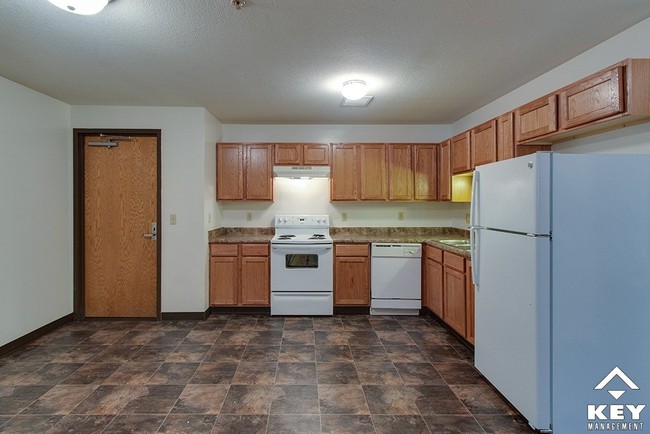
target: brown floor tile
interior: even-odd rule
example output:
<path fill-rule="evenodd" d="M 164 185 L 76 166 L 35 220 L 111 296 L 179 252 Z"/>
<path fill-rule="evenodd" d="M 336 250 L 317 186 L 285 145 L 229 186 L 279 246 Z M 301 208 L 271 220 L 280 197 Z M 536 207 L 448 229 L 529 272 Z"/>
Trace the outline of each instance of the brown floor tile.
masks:
<path fill-rule="evenodd" d="M 184 388 L 178 385 L 148 385 L 144 387 L 142 394 L 129 401 L 121 410 L 119 414 L 168 414 L 178 399 Z"/>
<path fill-rule="evenodd" d="M 48 433 L 49 434 L 66 434 L 70 433 L 81 434 L 100 434 L 108 425 L 115 416 L 79 415 L 66 415 L 56 423 Z"/>
<path fill-rule="evenodd" d="M 353 318 L 348 318 L 347 316 L 343 318 L 343 322 L 344 330 L 349 331 L 369 331 L 373 330 L 372 326 L 367 318 L 363 317 Z"/>
<path fill-rule="evenodd" d="M 85 340 L 83 342 L 84 345 L 110 345 L 116 343 L 120 339 L 125 336 L 128 332 L 127 330 L 98 330 L 90 336 Z"/>
<path fill-rule="evenodd" d="M 1 426 L 0 427 L 0 433 L 22 433 L 37 434 L 46 433 L 63 417 L 56 415 L 19 415 L 14 417 Z"/>
<path fill-rule="evenodd" d="M 221 330 L 196 330 L 196 328 L 187 334 L 181 345 L 185 344 L 192 345 L 190 344 L 201 345 L 213 345 L 221 333 Z"/>
<path fill-rule="evenodd" d="M 355 362 L 359 380 L 361 384 L 398 385 L 404 384 L 392 362 Z"/>
<path fill-rule="evenodd" d="M 414 341 L 417 346 L 422 346 L 450 345 L 458 341 L 452 336 L 447 332 L 440 332 L 432 331 L 428 332 L 424 331 L 407 331 L 409 337 Z"/>
<path fill-rule="evenodd" d="M 119 345 L 115 344 L 109 346 L 103 351 L 95 356 L 90 362 L 99 363 L 123 363 L 127 361 L 143 347 L 140 345 Z"/>
<path fill-rule="evenodd" d="M 411 338 L 407 332 L 402 330 L 398 330 L 396 331 L 378 331 L 376 332 L 383 345 L 415 345 L 415 342 Z"/>
<path fill-rule="evenodd" d="M 357 362 L 390 362 L 390 359 L 384 347 L 380 345 L 381 346 L 350 346 L 351 353 L 354 361 Z"/>
<path fill-rule="evenodd" d="M 467 363 L 434 363 L 434 366 L 438 372 L 446 382 L 447 384 L 454 385 L 485 385 L 486 381 L 474 367 Z"/>
<path fill-rule="evenodd" d="M 46 362 L 9 362 L 5 363 L 0 363 L 0 386 L 11 386 L 19 383 L 21 379 L 26 377 L 37 371 L 46 365 Z"/>
<path fill-rule="evenodd" d="M 319 402 L 321 414 L 367 415 L 370 414 L 364 391 L 360 385 L 319 385 L 318 390 Z"/>
<path fill-rule="evenodd" d="M 271 414 L 319 414 L 318 386 L 310 385 L 284 385 L 274 387 L 273 392 L 273 398 L 270 411 Z"/>
<path fill-rule="evenodd" d="M 182 343 L 171 353 L 165 361 L 167 363 L 201 363 L 211 348 L 211 345 L 186 344 Z"/>
<path fill-rule="evenodd" d="M 100 384 L 114 373 L 121 365 L 120 363 L 87 363 L 78 369 L 59 384 Z"/>
<path fill-rule="evenodd" d="M 284 326 L 284 330 L 297 330 L 302 331 L 313 330 L 314 320 L 310 317 L 291 317 L 285 319 Z"/>
<path fill-rule="evenodd" d="M 354 363 L 317 363 L 318 384 L 360 384 L 356 368 Z"/>
<path fill-rule="evenodd" d="M 238 366 L 238 363 L 223 363 L 203 362 L 198 368 L 191 379 L 189 384 L 230 384 L 234 376 Z"/>
<path fill-rule="evenodd" d="M 231 434 L 235 433 L 240 434 L 262 434 L 266 433 L 268 422 L 268 415 L 225 415 L 223 414 L 218 417 L 213 429 L 212 434 Z"/>
<path fill-rule="evenodd" d="M 216 415 L 174 415 L 172 414 L 167 417 L 158 431 L 159 433 L 176 434 L 210 434 L 212 430 L 217 417 Z"/>
<path fill-rule="evenodd" d="M 451 389 L 465 405 L 472 414 L 477 415 L 489 414 L 494 415 L 513 415 L 517 412 L 505 401 L 488 385 L 451 385 Z"/>
<path fill-rule="evenodd" d="M 343 330 L 339 330 L 335 331 L 314 331 L 315 339 L 315 345 L 348 345 L 348 338 L 351 333 Z"/>
<path fill-rule="evenodd" d="M 375 432 L 371 417 L 368 415 L 322 415 L 321 420 L 322 434 L 374 434 Z"/>
<path fill-rule="evenodd" d="M 250 332 L 250 337 L 248 341 L 249 346 L 263 345 L 261 346 L 277 345 L 281 345 L 283 332 L 278 330 L 279 331 L 254 331 Z"/>
<path fill-rule="evenodd" d="M 315 362 L 315 347 L 312 345 L 282 345 L 279 356 L 279 362 Z"/>
<path fill-rule="evenodd" d="M 132 356 L 129 361 L 132 362 L 164 362 L 171 353 L 176 349 L 177 345 L 166 345 L 146 344 L 148 345 L 143 345 L 141 349 Z"/>
<path fill-rule="evenodd" d="M 395 363 L 395 367 L 404 383 L 408 385 L 430 385 L 445 384 L 445 382 L 431 363 Z"/>
<path fill-rule="evenodd" d="M 344 329 L 342 321 L 339 317 L 314 317 L 313 320 L 313 327 L 314 331 L 343 331 Z"/>
<path fill-rule="evenodd" d="M 418 415 L 420 414 L 416 404 L 416 400 L 420 395 L 413 387 L 403 386 L 376 386 L 370 385 L 368 386 L 363 386 L 363 390 L 368 403 L 368 406 L 371 414 L 405 414 Z"/>
<path fill-rule="evenodd" d="M 369 321 L 375 331 L 399 331 L 403 329 L 399 322 L 393 319 L 387 318 L 370 318 Z"/>
<path fill-rule="evenodd" d="M 382 345 L 382 343 L 374 330 L 371 329 L 366 331 L 353 331 L 349 332 L 348 339 L 348 345 L 365 346 L 369 346 Z"/>
<path fill-rule="evenodd" d="M 105 380 L 102 384 L 109 385 L 128 385 L 144 385 L 153 375 L 157 371 L 162 364 L 158 362 L 127 362 L 122 365 Z"/>
<path fill-rule="evenodd" d="M 277 367 L 278 363 L 258 362 L 241 362 L 238 367 L 232 380 L 232 384 L 245 384 L 249 385 L 256 384 L 263 384 L 272 385 L 275 381 Z"/>
<path fill-rule="evenodd" d="M 34 402 L 51 389 L 51 386 L 0 386 L 0 415 L 16 415 L 22 411 Z"/>
<path fill-rule="evenodd" d="M 428 345 L 419 347 L 422 353 L 427 357 L 428 361 L 435 364 L 440 363 L 466 363 L 463 357 L 450 345 Z"/>
<path fill-rule="evenodd" d="M 385 349 L 390 360 L 394 363 L 425 363 L 429 361 L 417 345 L 385 345 Z"/>
<path fill-rule="evenodd" d="M 221 414 L 254 415 L 268 415 L 273 397 L 274 386 L 268 385 L 231 385 L 221 410 Z M 217 422 L 221 419 L 220 417 Z"/>
<path fill-rule="evenodd" d="M 190 329 L 180 330 L 171 330 L 166 327 L 159 336 L 158 334 L 149 341 L 146 345 L 162 345 L 177 346 L 186 338 L 189 333 Z"/>
<path fill-rule="evenodd" d="M 82 366 L 83 366 L 83 363 L 48 363 L 40 369 L 29 375 L 21 379 L 17 384 L 28 385 L 56 385 L 62 381 Z"/>
<path fill-rule="evenodd" d="M 39 345 L 38 345 L 28 345 L 27 347 L 20 348 L 4 357 L 6 361 L 27 362 L 25 361 L 34 362 L 50 362 L 57 357 L 71 350 L 74 346 Z"/>
<path fill-rule="evenodd" d="M 449 434 L 475 434 L 484 433 L 484 431 L 474 418 L 472 415 L 434 415 L 432 416 L 425 416 L 424 419 L 429 429 L 432 433 Z"/>
<path fill-rule="evenodd" d="M 396 433 L 405 434 L 428 434 L 429 430 L 426 425 L 422 417 L 418 415 L 373 415 L 372 418 L 376 434 L 392 434 Z"/>
<path fill-rule="evenodd" d="M 478 422 L 487 433 L 512 434 L 534 433 L 535 431 L 531 429 L 526 420 L 522 416 L 496 415 L 476 415 L 475 417 Z"/>
<path fill-rule="evenodd" d="M 241 360 L 243 362 L 277 362 L 279 357 L 280 349 L 279 345 L 272 346 L 268 345 L 264 345 L 254 346 L 248 345 L 245 350 Z"/>
<path fill-rule="evenodd" d="M 277 369 L 275 384 L 282 385 L 313 385 L 317 384 L 317 378 L 316 363 L 279 363 Z"/>
<path fill-rule="evenodd" d="M 285 330 L 282 335 L 282 345 L 315 345 L 315 333 L 311 330 Z"/>
<path fill-rule="evenodd" d="M 123 386 L 101 385 L 96 389 L 77 406 L 72 411 L 73 414 L 87 415 L 117 415 L 130 401 L 143 396 L 147 396 L 148 392 L 146 386 Z"/>
<path fill-rule="evenodd" d="M 200 364 L 196 363 L 163 363 L 150 379 L 147 382 L 147 384 L 168 384 L 183 385 L 188 384 Z"/>
<path fill-rule="evenodd" d="M 245 350 L 247 346 L 243 345 L 213 345 L 211 350 L 208 353 L 202 362 L 222 362 L 239 363 L 241 360 Z"/>
<path fill-rule="evenodd" d="M 267 434 L 320 434 L 320 417 L 316 415 L 270 415 L 267 430 Z"/>
<path fill-rule="evenodd" d="M 223 331 L 230 331 L 234 330 L 242 332 L 254 330 L 257 322 L 257 316 L 241 316 L 233 315 L 227 322 L 224 326 Z"/>
<path fill-rule="evenodd" d="M 52 359 L 52 362 L 59 363 L 85 363 L 90 361 L 98 354 L 104 351 L 109 345 L 79 345 L 74 347 Z"/>
<path fill-rule="evenodd" d="M 145 434 L 155 433 L 162 424 L 165 419 L 165 415 L 117 415 L 110 423 L 103 432 L 102 434 L 144 433 Z"/>
<path fill-rule="evenodd" d="M 207 384 L 189 385 L 185 387 L 178 399 L 171 412 L 173 414 L 201 414 L 214 415 L 219 414 L 220 411 L 229 389 L 229 385 Z"/>
<path fill-rule="evenodd" d="M 315 345 L 316 355 L 316 361 L 320 363 L 321 362 L 352 362 L 353 360 L 349 345 Z"/>
<path fill-rule="evenodd" d="M 54 387 L 41 396 L 27 408 L 21 414 L 54 414 L 65 415 L 72 411 L 75 407 L 92 393 L 98 387 L 94 385 L 60 385 Z"/>

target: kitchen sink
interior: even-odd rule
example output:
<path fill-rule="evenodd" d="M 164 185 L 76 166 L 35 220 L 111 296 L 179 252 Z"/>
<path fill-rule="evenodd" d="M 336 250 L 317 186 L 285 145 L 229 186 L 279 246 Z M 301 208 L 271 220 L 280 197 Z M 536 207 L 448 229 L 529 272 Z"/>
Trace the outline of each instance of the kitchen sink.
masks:
<path fill-rule="evenodd" d="M 470 241 L 467 239 L 448 239 L 444 240 L 439 240 L 440 243 L 444 244 L 461 249 L 465 250 L 469 250 L 470 248 Z"/>

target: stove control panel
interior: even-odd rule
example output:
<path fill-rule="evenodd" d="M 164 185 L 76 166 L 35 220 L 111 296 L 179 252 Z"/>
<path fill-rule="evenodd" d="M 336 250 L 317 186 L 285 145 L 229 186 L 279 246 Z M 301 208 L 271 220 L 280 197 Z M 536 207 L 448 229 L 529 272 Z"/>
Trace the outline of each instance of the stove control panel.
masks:
<path fill-rule="evenodd" d="M 286 227 L 296 227 L 294 228 L 305 227 L 315 228 L 322 227 L 324 228 L 329 227 L 329 215 L 276 215 L 275 220 L 275 228 Z"/>

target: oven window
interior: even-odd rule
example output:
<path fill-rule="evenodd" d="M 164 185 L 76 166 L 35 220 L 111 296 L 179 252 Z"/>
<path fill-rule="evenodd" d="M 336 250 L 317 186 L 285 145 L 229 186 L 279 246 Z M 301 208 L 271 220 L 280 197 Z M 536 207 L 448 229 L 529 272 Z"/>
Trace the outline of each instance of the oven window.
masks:
<path fill-rule="evenodd" d="M 285 254 L 285 264 L 286 268 L 290 269 L 301 268 L 318 268 L 318 254 Z"/>

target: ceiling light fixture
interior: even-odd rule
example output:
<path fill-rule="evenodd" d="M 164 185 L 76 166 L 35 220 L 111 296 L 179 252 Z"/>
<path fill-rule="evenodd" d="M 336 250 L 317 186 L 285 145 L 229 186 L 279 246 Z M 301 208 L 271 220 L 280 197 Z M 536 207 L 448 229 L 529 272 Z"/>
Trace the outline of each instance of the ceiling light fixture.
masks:
<path fill-rule="evenodd" d="M 365 96 L 367 92 L 367 86 L 365 81 L 361 80 L 349 80 L 345 82 L 344 81 L 341 92 L 344 97 L 349 100 L 356 100 L 361 98 Z"/>
<path fill-rule="evenodd" d="M 92 15 L 101 12 L 110 0 L 48 0 L 49 2 L 62 9 L 76 14 L 85 15 Z"/>
<path fill-rule="evenodd" d="M 245 0 L 232 0 L 231 3 L 233 7 L 237 10 L 241 10 L 246 4 Z"/>

